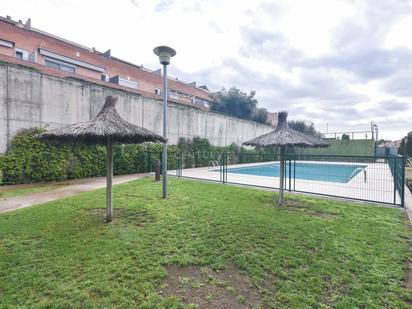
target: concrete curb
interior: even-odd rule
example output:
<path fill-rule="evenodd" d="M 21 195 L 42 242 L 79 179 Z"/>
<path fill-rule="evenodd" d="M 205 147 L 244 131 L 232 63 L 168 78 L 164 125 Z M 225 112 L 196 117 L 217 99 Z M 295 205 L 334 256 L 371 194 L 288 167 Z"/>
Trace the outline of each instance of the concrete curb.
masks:
<path fill-rule="evenodd" d="M 407 213 L 409 219 L 412 224 L 412 194 L 409 190 L 409 189 L 405 184 L 405 196 L 404 203 L 405 209 Z"/>

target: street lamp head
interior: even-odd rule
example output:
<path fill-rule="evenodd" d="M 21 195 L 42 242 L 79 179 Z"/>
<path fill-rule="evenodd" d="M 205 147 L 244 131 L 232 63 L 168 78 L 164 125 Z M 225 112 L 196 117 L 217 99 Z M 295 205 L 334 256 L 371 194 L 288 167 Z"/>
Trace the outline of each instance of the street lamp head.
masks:
<path fill-rule="evenodd" d="M 167 46 L 159 46 L 155 48 L 154 48 L 153 52 L 158 56 L 159 56 L 159 60 L 161 64 L 165 65 L 169 65 L 170 63 L 171 57 L 175 56 L 176 55 L 176 51 L 173 49 Z"/>

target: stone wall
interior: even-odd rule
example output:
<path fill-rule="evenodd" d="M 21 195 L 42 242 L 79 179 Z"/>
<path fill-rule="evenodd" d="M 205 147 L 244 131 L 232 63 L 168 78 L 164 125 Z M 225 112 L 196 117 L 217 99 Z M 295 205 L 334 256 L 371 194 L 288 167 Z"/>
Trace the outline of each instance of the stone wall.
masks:
<path fill-rule="evenodd" d="M 135 93 L 120 90 L 81 80 L 57 77 L 42 73 L 36 70 L 12 64 L 0 63 L 0 153 L 6 151 L 8 144 L 16 132 L 23 128 L 38 127 L 54 128 L 59 126 L 88 120 L 95 116 L 102 106 L 107 95 L 111 94 L 119 97 L 117 108 L 122 117 L 131 122 L 162 134 L 162 102 L 157 100 L 149 99 Z M 273 127 L 212 112 L 206 112 L 194 107 L 169 102 L 168 114 L 169 118 L 168 135 L 170 144 L 176 144 L 180 137 L 192 138 L 196 136 L 209 139 L 212 144 L 218 146 L 225 146 L 234 142 L 239 144 L 254 137 L 270 131 Z"/>

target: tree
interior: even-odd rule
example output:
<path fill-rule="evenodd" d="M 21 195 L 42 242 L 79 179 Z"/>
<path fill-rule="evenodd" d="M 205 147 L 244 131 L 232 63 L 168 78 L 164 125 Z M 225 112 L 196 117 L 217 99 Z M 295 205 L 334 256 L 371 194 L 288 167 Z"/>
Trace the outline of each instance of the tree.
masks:
<path fill-rule="evenodd" d="M 212 96 L 212 101 L 210 106 L 211 110 L 220 112 L 228 114 L 244 119 L 251 120 L 263 123 L 266 123 L 267 119 L 267 110 L 263 108 L 257 108 L 258 102 L 255 98 L 256 91 L 252 91 L 248 94 L 239 90 L 239 89 L 233 87 L 228 90 L 223 89 Z"/>
<path fill-rule="evenodd" d="M 341 138 L 341 140 L 350 140 L 350 136 L 347 134 L 343 134 Z"/>
<path fill-rule="evenodd" d="M 398 149 L 398 154 L 403 155 L 405 155 L 405 140 L 406 138 L 405 137 L 401 139 L 401 141 L 400 145 Z"/>
<path fill-rule="evenodd" d="M 406 157 L 411 157 L 412 155 L 412 131 L 408 133 L 407 136 L 403 137 L 400 144 L 398 151 L 398 154 L 408 156 Z"/>
<path fill-rule="evenodd" d="M 257 108 L 253 114 L 252 116 L 252 120 L 261 123 L 265 123 L 267 122 L 267 118 L 268 112 L 265 108 Z"/>
<path fill-rule="evenodd" d="M 409 157 L 412 156 L 412 131 L 410 132 L 409 132 L 405 138 L 405 155 Z"/>
<path fill-rule="evenodd" d="M 301 132 L 305 134 L 316 136 L 321 136 L 321 133 L 316 130 L 313 123 L 311 122 L 299 121 L 295 121 L 291 120 L 293 121 L 288 121 L 288 125 L 293 129 L 299 132 Z"/>

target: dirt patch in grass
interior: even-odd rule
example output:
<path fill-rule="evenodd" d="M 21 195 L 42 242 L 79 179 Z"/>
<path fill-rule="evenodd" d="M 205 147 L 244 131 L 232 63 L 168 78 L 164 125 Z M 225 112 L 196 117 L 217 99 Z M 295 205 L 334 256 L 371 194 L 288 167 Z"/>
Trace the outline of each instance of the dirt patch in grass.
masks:
<path fill-rule="evenodd" d="M 274 200 L 273 197 L 269 197 L 265 196 L 265 197 L 260 199 L 260 201 L 271 207 L 274 207 L 280 210 L 296 212 L 305 215 L 322 218 L 327 219 L 336 219 L 339 215 L 334 213 L 323 211 L 316 209 L 314 209 L 311 205 L 307 204 L 303 201 L 298 199 L 289 198 L 285 199 L 283 205 L 278 205 L 278 199 Z"/>
<path fill-rule="evenodd" d="M 113 219 L 112 224 L 127 225 L 144 226 L 154 221 L 156 217 L 150 212 L 146 209 L 143 208 L 139 209 L 135 209 L 113 208 Z M 98 221 L 105 221 L 106 212 L 106 208 L 93 208 L 91 209 L 85 209 L 85 211 Z"/>
<path fill-rule="evenodd" d="M 167 268 L 168 275 L 166 281 L 158 288 L 158 292 L 164 296 L 175 296 L 179 298 L 186 304 L 191 304 L 199 308 L 253 308 L 262 304 L 265 291 L 269 289 L 273 286 L 273 277 L 265 279 L 260 286 L 253 285 L 250 281 L 246 273 L 237 268 L 233 263 L 229 263 L 223 270 L 215 271 L 207 267 L 197 267 L 193 266 L 185 267 L 171 266 Z"/>
<path fill-rule="evenodd" d="M 412 261 L 408 261 L 405 279 L 406 288 L 411 291 L 412 291 Z"/>
<path fill-rule="evenodd" d="M 286 211 L 290 211 L 297 212 L 301 214 L 326 219 L 334 219 L 338 217 L 338 215 L 334 213 L 320 211 L 312 208 L 308 205 L 306 205 L 301 201 L 292 199 L 289 199 L 285 200 L 284 205 L 278 205 L 279 209 L 281 209 Z"/>

